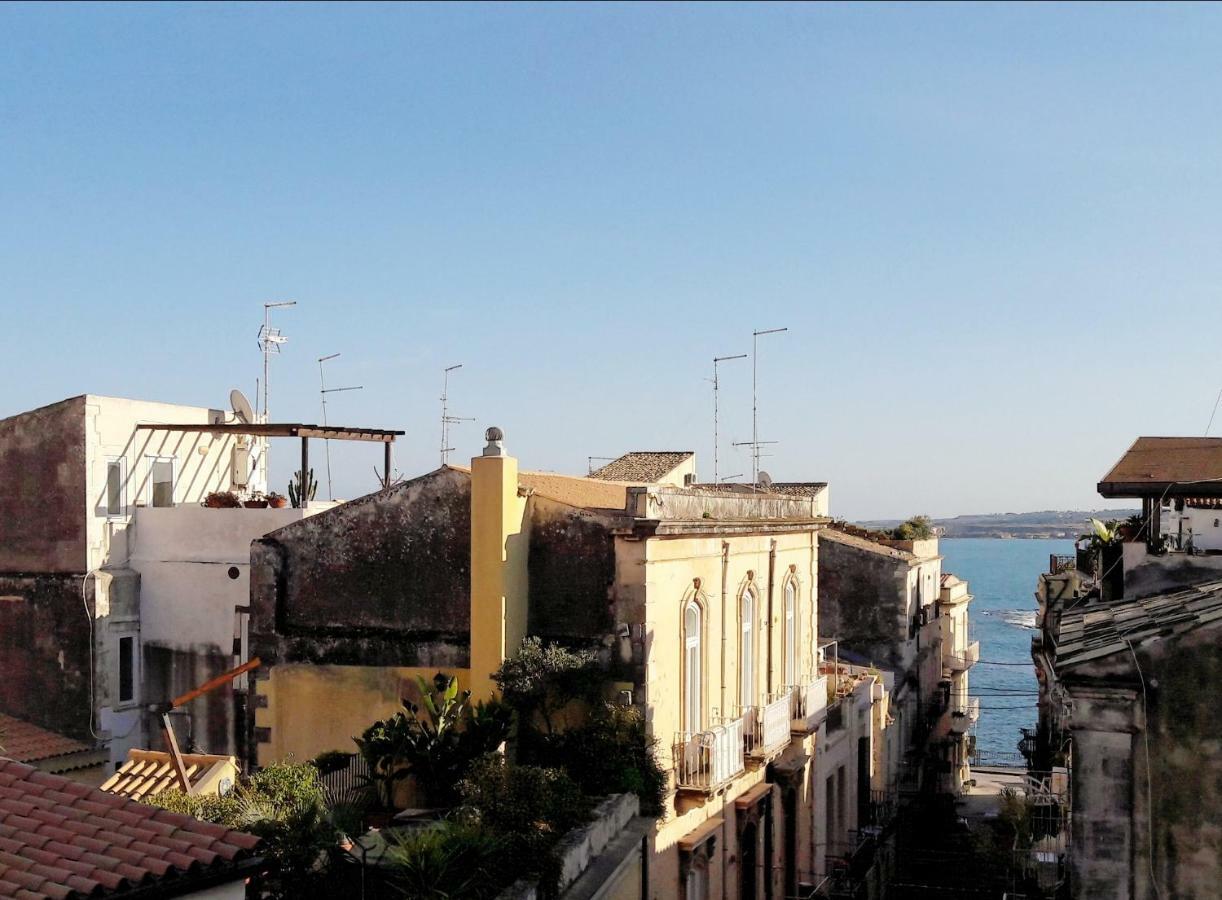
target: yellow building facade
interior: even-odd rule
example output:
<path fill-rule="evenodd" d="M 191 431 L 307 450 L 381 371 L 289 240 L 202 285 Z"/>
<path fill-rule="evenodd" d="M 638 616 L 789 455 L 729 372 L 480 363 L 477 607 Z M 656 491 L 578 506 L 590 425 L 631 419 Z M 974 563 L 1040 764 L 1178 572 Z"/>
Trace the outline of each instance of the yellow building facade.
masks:
<path fill-rule="evenodd" d="M 826 485 L 786 495 L 715 486 L 619 483 L 526 472 L 505 451 L 499 429 L 488 429 L 488 445 L 468 469 L 448 468 L 319 516 L 266 538 L 252 560 L 252 650 L 265 658 L 265 670 L 256 683 L 252 736 L 258 762 L 343 748 L 372 720 L 395 711 L 412 675 L 447 671 L 480 700 L 496 691 L 491 675 L 528 633 L 598 648 L 630 702 L 642 709 L 670 782 L 663 816 L 655 823 L 644 868 L 648 896 L 763 900 L 794 895 L 827 875 L 830 827 L 856 830 L 858 803 L 846 804 L 847 784 L 870 786 L 886 720 L 882 682 L 863 675 L 864 690 L 839 691 L 817 646 L 818 532 L 828 524 Z M 344 600 L 348 583 L 334 580 L 339 569 L 360 582 L 368 605 L 431 625 L 454 621 L 452 636 L 419 625 L 396 640 L 358 631 L 374 614 Z M 404 556 L 403 569 L 370 576 L 369 567 L 385 565 L 396 535 L 438 564 L 417 570 L 414 557 Z M 853 735 L 829 775 L 821 771 L 818 748 L 830 730 Z M 838 814 L 828 818 L 820 800 L 839 785 Z M 447 578 L 404 593 L 403 583 L 427 581 L 448 565 Z M 436 541 L 440 531 L 466 548 L 467 568 L 457 549 Z M 313 644 L 296 625 L 308 610 Z M 460 580 L 467 589 L 467 608 L 459 615 Z M 416 608 L 432 601 L 429 617 Z"/>

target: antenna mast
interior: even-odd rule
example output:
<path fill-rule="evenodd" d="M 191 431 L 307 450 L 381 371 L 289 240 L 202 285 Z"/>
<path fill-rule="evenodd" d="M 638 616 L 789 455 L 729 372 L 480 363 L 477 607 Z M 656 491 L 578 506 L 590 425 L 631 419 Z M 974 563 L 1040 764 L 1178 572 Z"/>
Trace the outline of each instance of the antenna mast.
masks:
<path fill-rule="evenodd" d="M 448 463 L 448 453 L 454 449 L 449 446 L 449 426 L 466 421 L 475 421 L 474 417 L 461 417 L 448 415 L 448 381 L 449 373 L 463 367 L 463 364 L 457 364 L 443 369 L 443 392 L 440 399 L 442 405 L 440 459 L 443 466 Z"/>
<path fill-rule="evenodd" d="M 758 438 L 757 370 L 758 336 L 786 332 L 787 327 L 769 329 L 753 331 L 753 340 L 752 359 L 753 369 L 752 380 L 753 402 L 753 428 L 751 445 L 752 449 L 752 482 L 758 490 L 758 480 L 760 451 L 760 443 L 776 443 L 775 441 L 765 442 L 760 442 Z"/>
<path fill-rule="evenodd" d="M 279 329 L 270 327 L 270 309 L 276 308 L 294 307 L 297 301 L 282 301 L 263 304 L 265 312 L 264 322 L 258 334 L 258 344 L 263 354 L 262 410 L 263 422 L 268 421 L 268 377 L 270 356 L 281 352 L 280 347 L 287 342 L 287 337 L 283 336 Z"/>
<path fill-rule="evenodd" d="M 325 382 L 325 373 L 323 364 L 327 361 L 337 358 L 342 354 L 337 352 L 318 359 L 320 374 L 320 391 L 322 420 L 324 427 L 328 425 L 327 416 L 327 394 L 333 392 L 353 391 L 363 389 L 363 386 L 355 386 L 336 388 L 327 388 Z M 329 452 L 329 439 L 324 441 L 328 489 L 328 500 L 333 500 L 331 470 Z"/>
<path fill-rule="evenodd" d="M 719 387 L 718 364 L 724 361 L 746 358 L 747 354 L 717 357 L 713 358 L 714 370 L 714 375 L 712 380 L 714 397 L 714 454 L 714 484 L 719 483 L 719 424 L 719 402 L 718 395 Z"/>

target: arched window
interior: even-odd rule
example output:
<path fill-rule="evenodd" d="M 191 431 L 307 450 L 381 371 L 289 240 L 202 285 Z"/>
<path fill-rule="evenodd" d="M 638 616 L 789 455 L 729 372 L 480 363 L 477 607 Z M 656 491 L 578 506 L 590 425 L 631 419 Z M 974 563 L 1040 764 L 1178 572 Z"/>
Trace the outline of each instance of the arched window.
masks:
<path fill-rule="evenodd" d="M 696 601 L 692 599 L 687 605 L 684 615 L 684 706 L 685 729 L 692 732 L 702 731 L 703 726 L 702 703 L 702 680 L 701 609 Z"/>
<path fill-rule="evenodd" d="M 791 686 L 796 683 L 797 653 L 797 593 L 795 581 L 791 578 L 785 585 L 784 600 L 784 684 Z"/>
<path fill-rule="evenodd" d="M 740 606 L 740 621 L 741 625 L 740 642 L 740 706 L 747 707 L 755 705 L 756 700 L 755 679 L 755 646 L 754 642 L 755 596 L 753 589 L 747 589 L 742 595 Z"/>

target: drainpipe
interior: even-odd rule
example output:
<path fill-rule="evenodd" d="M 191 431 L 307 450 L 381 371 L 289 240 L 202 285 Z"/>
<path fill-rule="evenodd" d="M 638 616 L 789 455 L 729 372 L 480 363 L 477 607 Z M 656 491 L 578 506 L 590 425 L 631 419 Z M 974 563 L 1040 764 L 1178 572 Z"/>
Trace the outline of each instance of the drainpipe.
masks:
<path fill-rule="evenodd" d="M 721 640 L 722 648 L 720 668 L 720 715 L 726 716 L 725 696 L 726 684 L 726 674 L 727 638 L 726 626 L 727 586 L 730 543 L 723 540 L 722 545 L 721 574 Z"/>
<path fill-rule="evenodd" d="M 772 695 L 774 688 L 773 657 L 773 611 L 774 579 L 777 541 L 773 538 L 770 542 L 768 562 L 767 613 L 767 670 L 768 696 Z"/>

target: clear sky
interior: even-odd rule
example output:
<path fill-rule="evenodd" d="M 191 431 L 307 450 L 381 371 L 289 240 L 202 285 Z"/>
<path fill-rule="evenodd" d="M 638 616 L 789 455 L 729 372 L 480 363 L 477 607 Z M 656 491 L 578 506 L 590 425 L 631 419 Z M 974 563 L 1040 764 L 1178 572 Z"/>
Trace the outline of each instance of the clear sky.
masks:
<path fill-rule="evenodd" d="M 300 305 L 276 319 L 291 340 L 272 370 L 274 419 L 318 420 L 318 356 L 338 352 L 329 377 L 365 390 L 332 396 L 331 422 L 407 429 L 396 462 L 410 476 L 437 466 L 442 367 L 462 362 L 451 388 L 453 411 L 477 420 L 454 428 L 455 462 L 479 451 L 484 425 L 498 424 L 524 467 L 583 473 L 587 458 L 637 449 L 694 449 L 712 477 L 711 357 L 750 351 L 752 328 L 789 327 L 760 343 L 760 437 L 778 441 L 764 465 L 776 480 L 830 480 L 833 513 L 856 518 L 1096 506 L 1094 484 L 1137 434 L 1202 434 L 1222 380 L 1222 8 L 1191 6 L 269 6 L 0 6 L 0 416 L 87 392 L 223 407 L 234 385 L 252 395 L 262 362 L 254 340 L 265 300 L 292 298 Z M 751 437 L 750 360 L 723 367 L 723 475 L 750 471 L 749 457 L 728 444 Z M 372 490 L 376 447 L 335 451 L 337 497 Z M 286 481 L 297 448 L 280 444 L 275 481 Z"/>

